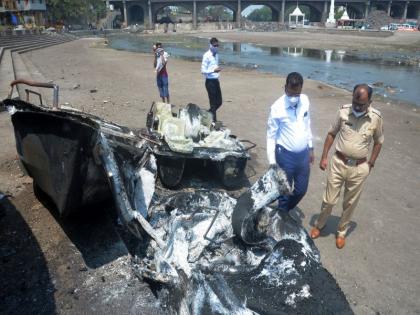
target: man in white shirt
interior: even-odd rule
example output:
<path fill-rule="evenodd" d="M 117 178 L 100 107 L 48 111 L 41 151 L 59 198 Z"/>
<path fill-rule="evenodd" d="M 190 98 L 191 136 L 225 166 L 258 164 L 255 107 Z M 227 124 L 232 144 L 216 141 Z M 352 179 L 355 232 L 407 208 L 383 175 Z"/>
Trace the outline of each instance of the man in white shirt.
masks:
<path fill-rule="evenodd" d="M 216 112 L 218 108 L 222 105 L 222 97 L 219 80 L 219 73 L 222 69 L 218 66 L 219 62 L 218 50 L 219 44 L 217 39 L 213 37 L 210 40 L 209 50 L 204 53 L 202 61 L 201 70 L 206 79 L 205 83 L 206 89 L 208 93 L 210 105 L 210 111 L 213 116 L 213 121 L 216 121 Z"/>
<path fill-rule="evenodd" d="M 278 207 L 280 211 L 288 212 L 296 206 L 306 193 L 308 186 L 310 170 L 310 166 L 314 161 L 314 157 L 310 124 L 310 115 L 309 111 L 310 103 L 308 98 L 305 94 L 301 94 L 303 83 L 303 78 L 298 72 L 292 72 L 287 76 L 285 88 L 285 94 L 275 101 L 271 108 L 268 120 L 267 135 L 267 155 L 270 166 L 278 164 L 286 173 L 289 183 L 295 188 L 290 196 L 280 196 Z"/>

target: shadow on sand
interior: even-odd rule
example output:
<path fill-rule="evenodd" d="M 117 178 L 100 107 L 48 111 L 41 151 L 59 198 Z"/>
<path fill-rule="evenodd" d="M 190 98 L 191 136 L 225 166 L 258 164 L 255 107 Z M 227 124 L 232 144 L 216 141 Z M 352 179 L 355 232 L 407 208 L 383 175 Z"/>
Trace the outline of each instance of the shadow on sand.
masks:
<path fill-rule="evenodd" d="M 339 221 L 340 221 L 340 217 L 334 215 L 330 215 L 328 219 L 327 223 L 323 229 L 322 228 L 320 236 L 323 237 L 327 236 L 331 234 L 336 234 Z M 346 236 L 348 236 L 356 229 L 357 225 L 357 223 L 353 221 L 349 222 L 349 227 Z M 318 214 L 314 215 L 313 215 L 310 221 L 310 226 L 314 226 L 314 225 L 316 221 L 319 216 Z"/>
<path fill-rule="evenodd" d="M 52 314 L 56 313 L 56 308 L 54 296 L 55 288 L 50 275 L 45 257 L 38 242 L 27 223 L 19 211 L 5 195 L 2 199 L 3 194 L 0 191 L 0 285 L 0 314 Z"/>
<path fill-rule="evenodd" d="M 61 227 L 67 236 L 80 252 L 87 267 L 95 269 L 111 262 L 120 257 L 128 254 L 127 249 L 119 236 L 116 232 L 113 222 L 117 222 L 113 199 L 106 202 L 92 206 L 88 208 L 80 209 L 74 214 L 65 218 L 60 217 L 55 206 L 49 197 L 42 191 L 34 185 L 34 191 L 37 198 L 50 212 Z"/>

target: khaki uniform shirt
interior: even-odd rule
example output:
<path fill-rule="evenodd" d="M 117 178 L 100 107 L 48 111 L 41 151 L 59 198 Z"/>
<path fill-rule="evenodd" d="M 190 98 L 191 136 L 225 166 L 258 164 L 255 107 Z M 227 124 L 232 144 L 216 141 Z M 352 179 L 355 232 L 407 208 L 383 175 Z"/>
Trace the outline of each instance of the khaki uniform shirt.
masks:
<path fill-rule="evenodd" d="M 371 141 L 373 140 L 375 144 L 382 144 L 384 140 L 383 129 L 383 120 L 379 111 L 369 106 L 366 114 L 358 118 L 352 113 L 352 104 L 342 105 L 337 114 L 337 118 L 328 132 L 337 137 L 336 150 L 339 151 L 349 158 L 358 159 L 367 158 Z"/>

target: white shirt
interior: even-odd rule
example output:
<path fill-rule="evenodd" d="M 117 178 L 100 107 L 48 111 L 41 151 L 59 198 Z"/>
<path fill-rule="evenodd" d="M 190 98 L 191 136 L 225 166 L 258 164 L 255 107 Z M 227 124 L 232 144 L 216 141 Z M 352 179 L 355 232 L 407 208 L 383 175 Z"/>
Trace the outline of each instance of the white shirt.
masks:
<path fill-rule="evenodd" d="M 163 52 L 163 55 L 157 57 L 156 61 L 156 67 L 155 69 L 158 74 L 166 64 L 168 60 L 169 54 L 167 52 Z"/>
<path fill-rule="evenodd" d="M 310 103 L 308 97 L 304 94 L 300 94 L 299 102 L 295 108 L 287 99 L 286 95 L 284 95 L 274 102 L 274 103 L 271 107 L 267 127 L 267 155 L 269 164 L 276 164 L 275 153 L 275 148 L 276 144 L 283 146 L 286 150 L 294 152 L 300 152 L 308 148 L 312 148 L 312 135 L 310 125 L 310 115 L 309 111 Z"/>
<path fill-rule="evenodd" d="M 220 74 L 213 71 L 218 67 L 219 60 L 218 53 L 214 56 L 210 50 L 210 48 L 203 56 L 201 68 L 201 72 L 204 76 L 205 74 L 206 79 L 218 79 Z"/>

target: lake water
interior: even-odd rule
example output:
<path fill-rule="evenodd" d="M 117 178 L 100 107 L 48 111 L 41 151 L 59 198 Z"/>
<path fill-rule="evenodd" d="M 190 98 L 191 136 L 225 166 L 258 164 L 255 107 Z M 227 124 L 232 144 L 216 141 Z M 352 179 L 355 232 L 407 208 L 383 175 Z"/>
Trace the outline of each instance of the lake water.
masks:
<path fill-rule="evenodd" d="M 286 75 L 290 72 L 295 71 L 299 72 L 306 78 L 317 80 L 339 87 L 351 90 L 356 83 L 367 83 L 373 85 L 375 93 L 396 102 L 407 102 L 420 107 L 420 53 L 403 54 L 396 52 L 374 53 L 359 51 L 327 50 L 295 48 L 279 43 L 279 46 L 271 47 L 246 43 L 221 42 L 219 49 L 221 64 L 277 74 Z M 149 53 L 154 42 L 161 41 L 172 58 L 178 58 L 201 61 L 202 55 L 208 47 L 208 40 L 199 38 L 177 35 L 170 37 L 147 37 L 126 34 L 109 37 L 110 46 L 116 49 Z M 413 65 L 413 59 L 418 61 Z"/>

